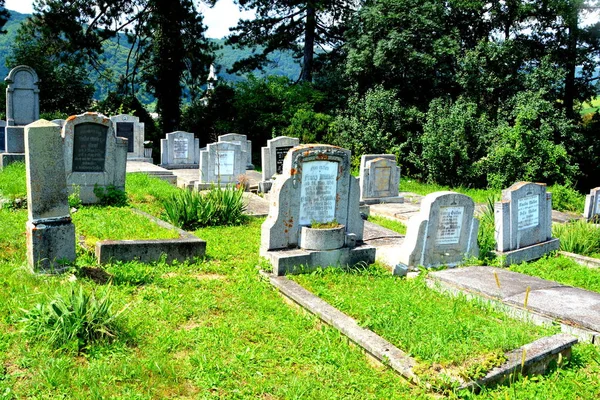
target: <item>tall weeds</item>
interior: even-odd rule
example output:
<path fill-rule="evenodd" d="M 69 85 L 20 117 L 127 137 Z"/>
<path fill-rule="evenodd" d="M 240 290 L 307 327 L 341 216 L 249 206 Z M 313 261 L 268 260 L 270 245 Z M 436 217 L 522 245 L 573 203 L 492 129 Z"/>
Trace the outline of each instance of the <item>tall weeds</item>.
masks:
<path fill-rule="evenodd" d="M 576 221 L 564 224 L 553 224 L 552 230 L 553 232 L 553 236 L 560 239 L 560 246 L 561 250 L 586 256 L 590 256 L 596 253 L 600 253 L 600 229 L 594 225 L 583 220 Z"/>

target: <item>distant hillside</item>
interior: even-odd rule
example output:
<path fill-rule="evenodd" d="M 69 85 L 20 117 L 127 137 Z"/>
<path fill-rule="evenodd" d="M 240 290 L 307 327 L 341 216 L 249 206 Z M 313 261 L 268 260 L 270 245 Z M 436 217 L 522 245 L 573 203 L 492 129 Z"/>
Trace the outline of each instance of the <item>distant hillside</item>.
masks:
<path fill-rule="evenodd" d="M 129 48 L 127 40 L 123 34 L 105 43 L 104 49 L 105 65 L 107 70 L 102 73 L 109 76 L 117 77 L 124 73 L 126 66 L 126 61 Z M 244 80 L 243 76 L 229 74 L 225 71 L 232 66 L 234 62 L 246 57 L 252 53 L 250 49 L 234 49 L 230 46 L 224 46 L 224 39 L 210 39 L 223 48 L 217 51 L 216 67 L 220 70 L 218 74 L 220 79 L 234 82 Z M 272 57 L 273 63 L 265 67 L 264 71 L 254 71 L 255 76 L 280 75 L 287 76 L 293 79 L 297 79 L 300 73 L 300 67 L 298 62 L 292 58 L 290 52 L 275 52 Z M 11 10 L 11 19 L 5 24 L 6 35 L 0 35 L 0 78 L 7 76 L 9 69 L 5 64 L 5 59 L 10 53 L 12 44 L 15 39 L 17 31 L 20 25 L 29 15 L 16 12 Z M 97 72 L 92 71 L 90 78 L 96 87 L 95 98 L 102 99 L 113 87 L 105 84 L 105 80 L 100 80 Z M 148 93 L 140 93 L 139 98 L 145 103 L 150 103 L 154 100 Z"/>

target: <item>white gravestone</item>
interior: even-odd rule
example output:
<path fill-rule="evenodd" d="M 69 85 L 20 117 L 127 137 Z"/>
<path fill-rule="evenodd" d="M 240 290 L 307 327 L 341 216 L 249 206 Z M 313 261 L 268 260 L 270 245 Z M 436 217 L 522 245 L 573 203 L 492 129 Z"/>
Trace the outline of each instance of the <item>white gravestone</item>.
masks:
<path fill-rule="evenodd" d="M 284 159 L 290 149 L 300 144 L 298 138 L 283 136 L 281 136 L 267 141 L 267 146 L 261 148 L 262 176 L 262 180 L 259 184 L 259 191 L 265 193 L 269 191 L 271 187 L 273 177 L 281 174 Z"/>
<path fill-rule="evenodd" d="M 475 204 L 470 197 L 455 192 L 445 191 L 428 194 L 422 201 L 420 212 L 409 220 L 406 238 L 399 251 L 399 259 L 394 274 L 404 275 L 408 269 L 413 269 L 420 266 L 428 268 L 442 265 L 455 266 L 463 262 L 466 258 L 478 256 L 479 252 L 477 241 L 479 222 L 474 216 Z"/>
<path fill-rule="evenodd" d="M 27 187 L 28 220 L 26 224 L 27 236 L 27 256 L 30 267 L 37 271 L 50 272 L 62 270 L 66 267 L 65 263 L 69 263 L 75 260 L 75 227 L 71 221 L 69 205 L 61 136 L 59 126 L 44 120 L 39 120 L 25 127 L 25 148 Z"/>
<path fill-rule="evenodd" d="M 504 264 L 518 263 L 539 258 L 551 251 L 559 249 L 559 239 L 552 239 L 552 194 L 546 192 L 546 184 L 519 182 L 502 191 L 502 200 L 495 203 L 495 233 L 497 246 L 496 254 L 502 258 Z"/>
<path fill-rule="evenodd" d="M 144 156 L 145 124 L 140 122 L 138 117 L 124 114 L 119 115 L 110 117 L 111 120 L 115 125 L 114 129 L 117 137 L 125 137 L 128 141 L 128 146 L 127 159 L 133 161 L 152 162 L 152 159 Z"/>
<path fill-rule="evenodd" d="M 395 154 L 372 154 L 361 156 L 360 171 L 361 195 L 361 201 L 367 204 L 384 203 L 402 203 L 404 198 L 399 196 L 400 169 L 397 165 Z"/>
<path fill-rule="evenodd" d="M 591 189 L 590 194 L 586 195 L 584 211 L 583 216 L 589 221 L 596 220 L 600 214 L 600 187 L 596 187 L 598 188 Z"/>
<path fill-rule="evenodd" d="M 373 263 L 375 258 L 375 248 L 362 243 L 364 222 L 359 213 L 359 189 L 357 180 L 350 173 L 350 151 L 338 147 L 326 145 L 300 145 L 288 151 L 283 163 L 282 174 L 274 182 L 270 195 L 270 205 L 269 214 L 261 229 L 261 255 L 269 259 L 276 274 L 280 275 L 291 272 L 298 272 L 303 265 L 307 270 L 320 266 L 352 265 L 360 262 Z M 313 223 L 326 223 L 336 221 L 341 225 L 337 230 L 342 236 L 341 245 L 329 247 L 325 242 L 322 250 L 317 250 L 302 241 L 303 236 Z"/>
<path fill-rule="evenodd" d="M 245 157 L 245 169 L 252 170 L 254 169 L 254 165 L 252 163 L 252 141 L 248 140 L 246 135 L 233 133 L 230 133 L 218 136 L 218 142 L 229 142 L 234 143 L 240 145 Z"/>
<path fill-rule="evenodd" d="M 64 146 L 64 159 L 68 188 L 71 193 L 78 187 L 80 191 L 81 201 L 85 204 L 96 204 L 99 200 L 94 191 L 95 185 L 104 190 L 113 185 L 118 190 L 125 190 L 125 182 L 127 155 L 127 139 L 116 136 L 113 122 L 107 117 L 101 114 L 88 112 L 84 114 L 68 117 L 62 131 Z"/>
<path fill-rule="evenodd" d="M 223 186 L 237 183 L 238 177 L 245 173 L 245 154 L 242 152 L 241 145 L 230 142 L 219 142 L 208 144 L 205 150 L 200 150 L 199 182 L 195 182 L 195 188 L 201 190 L 209 188 L 214 185 Z"/>
<path fill-rule="evenodd" d="M 177 131 L 171 133 L 167 133 L 166 138 L 161 140 L 161 167 L 169 169 L 199 168 L 200 156 L 200 152 L 199 139 L 194 138 L 194 134 L 189 132 Z"/>

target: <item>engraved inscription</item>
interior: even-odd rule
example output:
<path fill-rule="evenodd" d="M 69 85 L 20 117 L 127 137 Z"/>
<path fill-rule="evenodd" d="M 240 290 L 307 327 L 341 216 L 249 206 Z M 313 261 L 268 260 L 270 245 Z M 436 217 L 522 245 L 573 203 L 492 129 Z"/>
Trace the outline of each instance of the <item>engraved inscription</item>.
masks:
<path fill-rule="evenodd" d="M 128 152 L 134 152 L 134 122 L 120 122 L 116 124 L 117 134 L 118 137 L 123 137 L 128 139 Z"/>
<path fill-rule="evenodd" d="M 539 224 L 539 195 L 530 195 L 522 198 L 518 200 L 518 230 L 522 230 L 534 227 Z"/>
<path fill-rule="evenodd" d="M 188 139 L 186 138 L 174 138 L 173 143 L 174 158 L 177 159 L 187 159 L 188 157 Z"/>
<path fill-rule="evenodd" d="M 338 163 L 329 161 L 312 161 L 304 163 L 302 167 L 302 177 L 299 225 L 310 225 L 312 221 L 321 222 L 329 222 L 335 219 L 336 200 L 337 190 L 337 183 Z"/>
<path fill-rule="evenodd" d="M 234 175 L 234 150 L 228 150 L 226 151 L 217 151 L 215 159 L 216 160 L 215 165 L 215 175 L 219 176 L 220 175 Z"/>
<path fill-rule="evenodd" d="M 103 125 L 92 123 L 82 123 L 75 126 L 74 130 L 73 153 L 72 171 L 76 172 L 104 172 L 106 149 L 108 127 Z"/>
<path fill-rule="evenodd" d="M 276 173 L 278 174 L 282 174 L 283 170 L 283 165 L 284 159 L 287 154 L 288 151 L 294 147 L 292 146 L 281 146 L 275 148 L 276 164 Z"/>
<path fill-rule="evenodd" d="M 386 192 L 390 190 L 390 186 L 391 168 L 389 167 L 379 167 L 375 168 L 374 177 L 374 192 Z"/>
<path fill-rule="evenodd" d="M 464 213 L 464 207 L 441 207 L 440 210 L 439 223 L 437 231 L 437 236 L 436 238 L 437 244 L 455 244 L 459 243 Z"/>

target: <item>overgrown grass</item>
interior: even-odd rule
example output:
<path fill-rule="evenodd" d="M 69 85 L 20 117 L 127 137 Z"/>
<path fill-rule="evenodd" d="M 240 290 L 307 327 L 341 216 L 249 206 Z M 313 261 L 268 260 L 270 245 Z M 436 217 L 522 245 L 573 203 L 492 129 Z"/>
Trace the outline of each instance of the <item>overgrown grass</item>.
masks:
<path fill-rule="evenodd" d="M 405 235 L 407 229 L 406 225 L 399 221 L 384 217 L 380 216 L 371 215 L 368 219 L 369 221 L 381 226 L 399 233 Z"/>
<path fill-rule="evenodd" d="M 20 264 L 25 260 L 26 244 L 25 225 L 28 217 L 25 209 L 18 210 L 4 209 L 0 208 L 0 261 L 10 261 L 16 264 Z"/>
<path fill-rule="evenodd" d="M 147 218 L 136 213 L 131 208 L 87 206 L 78 209 L 78 211 L 72 214 L 72 219 L 76 227 L 78 235 L 83 235 L 85 238 L 86 245 L 93 248 L 98 240 L 122 240 L 126 239 L 135 240 L 166 239 L 174 239 L 179 237 L 178 231 L 166 229 L 154 223 Z"/>
<path fill-rule="evenodd" d="M 131 205 L 139 209 L 149 213 L 159 218 L 164 210 L 161 202 L 173 194 L 181 190 L 177 188 L 165 181 L 142 173 L 135 174 L 127 174 L 126 181 L 126 191 Z"/>
<path fill-rule="evenodd" d="M 568 186 L 560 185 L 556 184 L 548 188 L 548 191 L 552 193 L 552 209 L 560 211 L 567 211 L 583 214 L 585 202 L 585 196 L 580 193 L 576 190 Z"/>
<path fill-rule="evenodd" d="M 600 292 L 600 269 L 595 269 L 580 265 L 570 258 L 562 256 L 549 256 L 533 262 L 510 266 L 510 270 L 537 277 L 558 282 L 563 284 L 581 288 L 597 292 Z"/>
<path fill-rule="evenodd" d="M 561 250 L 586 256 L 593 256 L 600 253 L 600 229 L 596 226 L 583 220 L 579 220 L 563 224 L 553 224 L 552 231 L 553 237 L 560 238 L 560 246 Z"/>
<path fill-rule="evenodd" d="M 25 170 L 25 163 L 20 162 L 10 164 L 4 168 L 0 174 L 0 198 L 4 198 L 9 200 L 13 200 L 19 198 L 26 198 L 27 194 Z"/>

